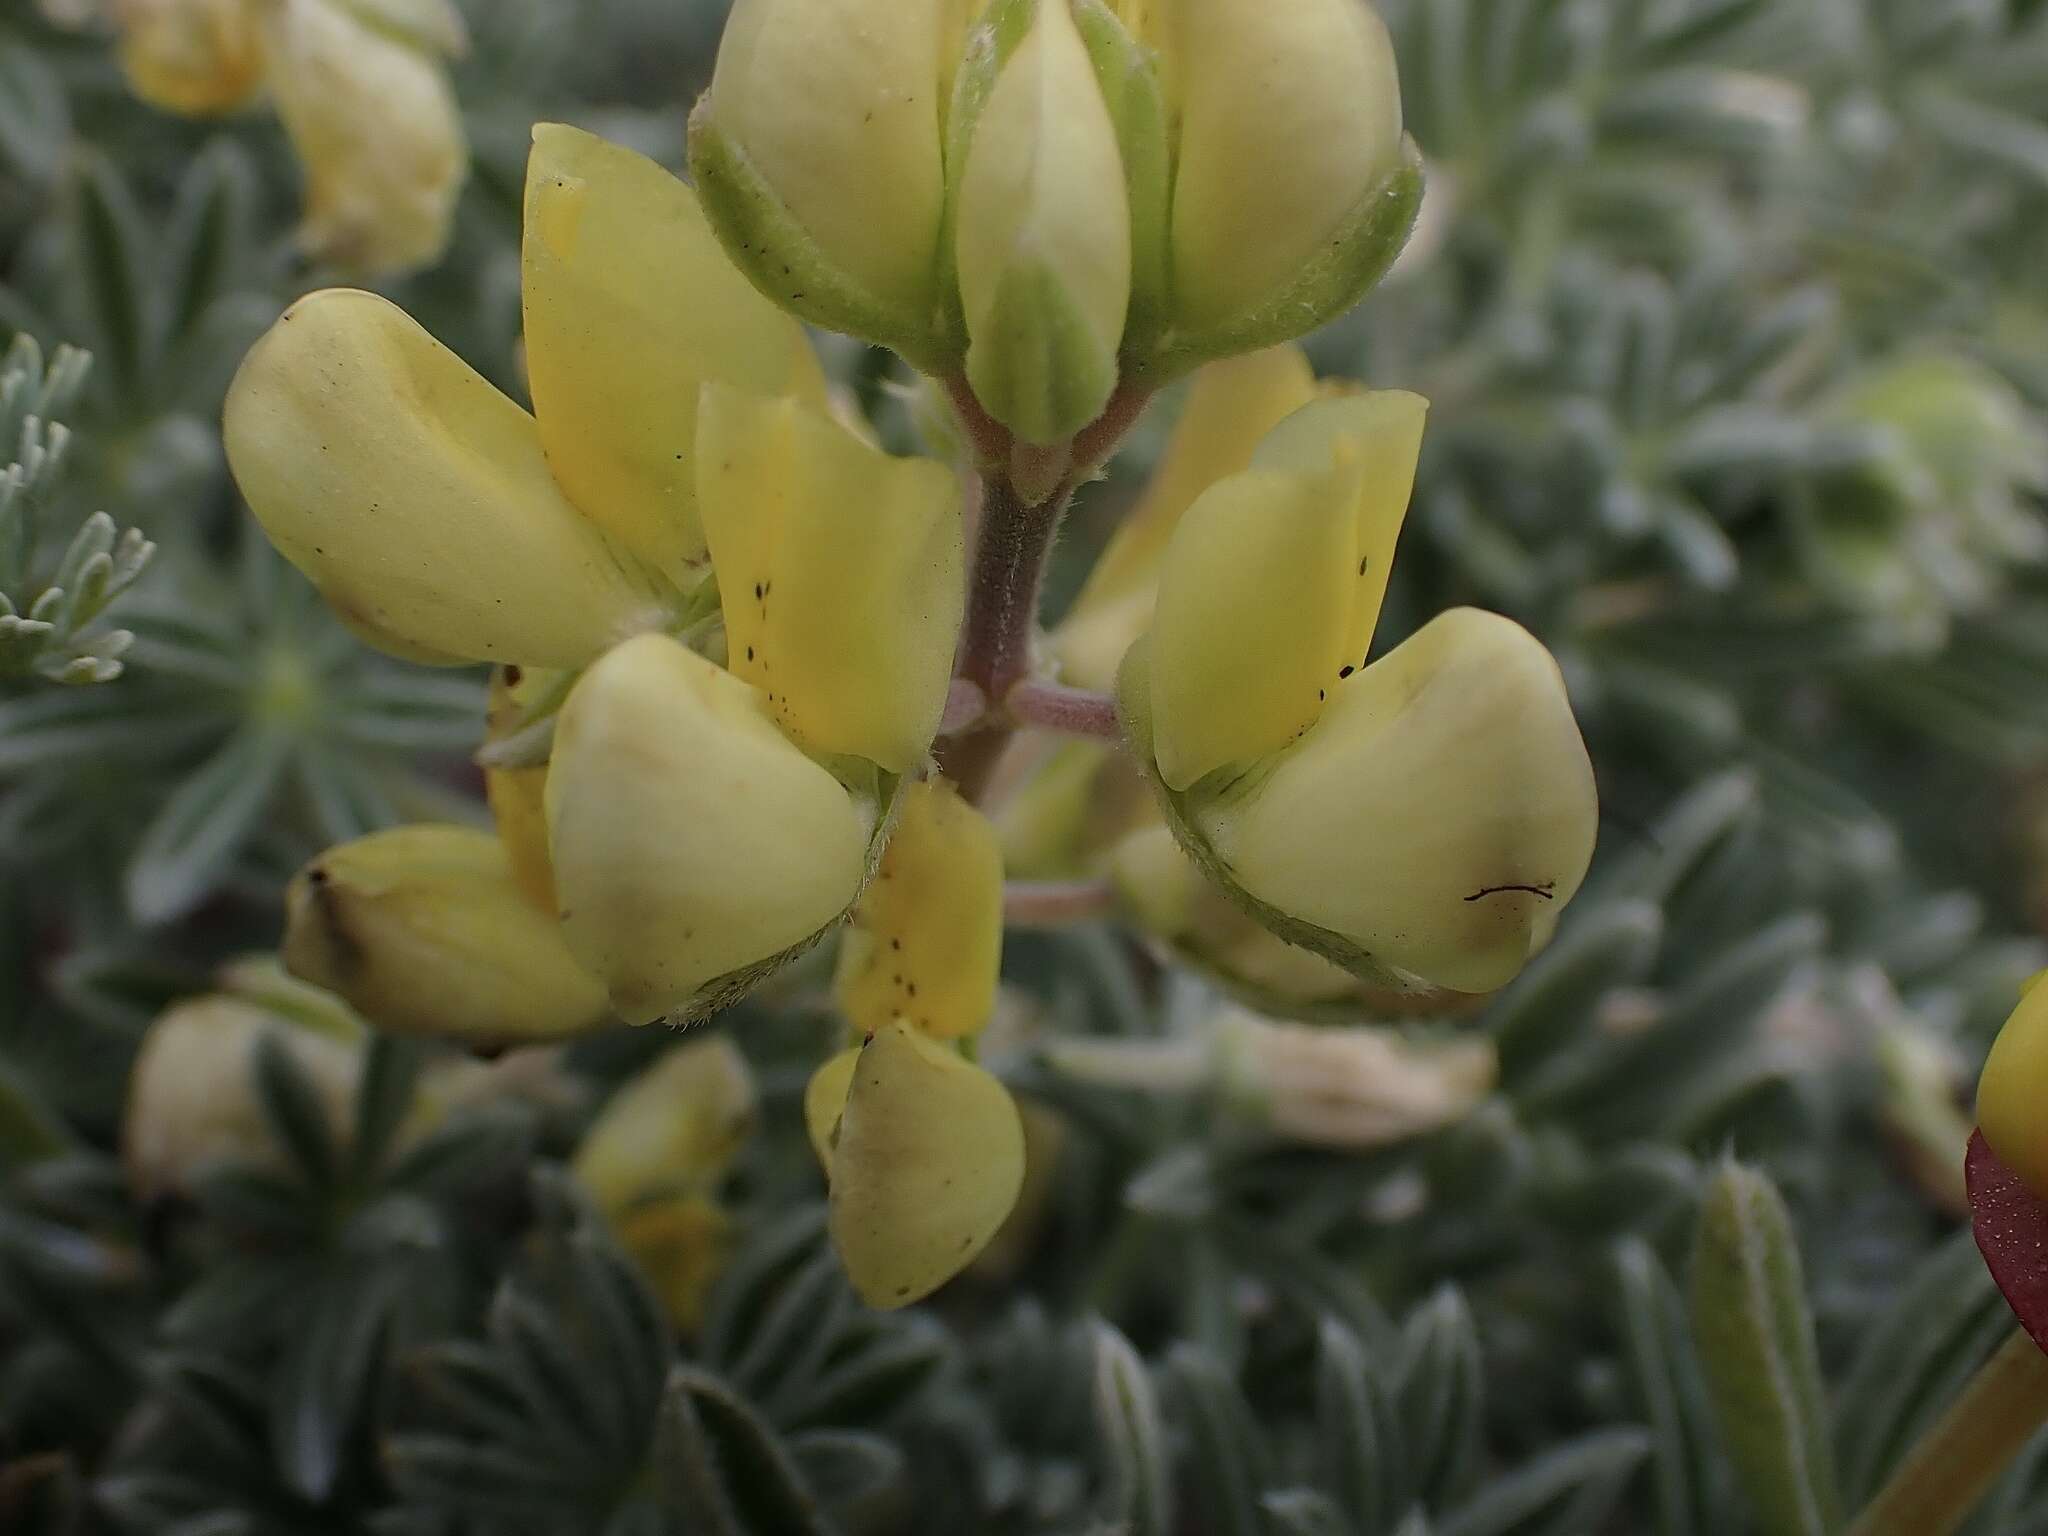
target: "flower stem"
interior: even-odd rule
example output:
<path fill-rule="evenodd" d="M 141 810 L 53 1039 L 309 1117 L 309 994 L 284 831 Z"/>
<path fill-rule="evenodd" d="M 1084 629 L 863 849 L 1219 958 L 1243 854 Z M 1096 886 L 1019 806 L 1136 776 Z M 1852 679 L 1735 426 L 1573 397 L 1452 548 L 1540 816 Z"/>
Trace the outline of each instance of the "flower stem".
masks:
<path fill-rule="evenodd" d="M 1027 928 L 1055 928 L 1101 916 L 1113 909 L 1116 891 L 1107 880 L 1080 880 L 1076 881 L 1010 882 L 1004 888 L 1004 917 L 1008 926 Z"/>
<path fill-rule="evenodd" d="M 1957 1400 L 1919 1442 L 1853 1527 L 1849 1536 L 1952 1536 L 2029 1441 L 2048 1421 L 2048 1355 L 2025 1333 L 2017 1330 L 1966 1386 Z"/>
<path fill-rule="evenodd" d="M 957 676 L 980 687 L 985 698 L 997 706 L 1029 673 L 1041 588 L 1060 523 L 1071 497 L 1071 490 L 1063 491 L 1037 505 L 1028 505 L 1007 480 L 993 479 L 988 485 Z"/>
<path fill-rule="evenodd" d="M 1003 702 L 1010 717 L 1018 723 L 1061 734 L 1111 740 L 1119 740 L 1121 732 L 1115 700 L 1108 695 L 1029 678 L 1012 689 Z"/>

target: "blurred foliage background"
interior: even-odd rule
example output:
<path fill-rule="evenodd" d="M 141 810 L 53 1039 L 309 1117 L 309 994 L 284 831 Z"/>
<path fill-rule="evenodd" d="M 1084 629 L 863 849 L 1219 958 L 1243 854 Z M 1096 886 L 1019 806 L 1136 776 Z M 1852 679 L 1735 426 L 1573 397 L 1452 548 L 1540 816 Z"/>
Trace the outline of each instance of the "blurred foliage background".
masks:
<path fill-rule="evenodd" d="M 1403 49 L 1408 116 L 1433 172 L 1420 232 L 1393 279 L 1310 348 L 1321 369 L 1428 394 L 1432 428 L 1382 644 L 1458 601 L 1521 617 L 1564 662 L 1604 787 L 1601 862 L 1550 952 L 1473 1022 L 1501 1054 L 1498 1091 L 1457 1126 L 1360 1152 L 1290 1142 L 1273 1105 L 1216 1069 L 1111 1081 L 1058 1043 L 1095 1039 L 1181 1062 L 1214 1001 L 1107 925 L 1012 936 L 1013 1006 L 993 1062 L 1029 1104 L 1040 1167 L 1015 1239 L 925 1309 L 886 1318 L 859 1309 L 830 1259 L 796 1099 L 831 1030 L 820 973 L 799 973 L 723 1022 L 761 1083 L 761 1119 L 722 1200 L 732 1252 L 701 1327 L 683 1339 L 562 1167 L 606 1096 L 673 1042 L 644 1031 L 497 1068 L 488 1093 L 422 1048 L 361 1042 L 339 1086 L 300 1051 L 191 1044 L 200 1095 L 253 1116 L 259 1161 L 182 1184 L 122 1145 L 134 1056 L 152 1019 L 196 993 L 300 1022 L 330 1005 L 230 960 L 275 942 L 284 877 L 319 847 L 406 818 L 483 820 L 474 769 L 483 678 L 401 667 L 359 647 L 252 529 L 223 468 L 216 417 L 240 353 L 293 296 L 336 279 L 293 253 L 296 172 L 273 119 L 169 120 L 129 97 L 104 40 L 7 0 L 0 27 L 0 507 L 0 1530 L 86 1532 L 1351 1533 L 1355 1536 L 1823 1531 L 1860 1502 L 2010 1323 L 1960 1230 L 1959 1168 L 1973 1071 L 2048 932 L 2048 14 L 2040 0 L 1384 0 Z M 707 78 L 724 7 L 713 0 L 473 0 L 457 85 L 478 156 L 450 255 L 391 294 L 491 379 L 518 394 L 518 215 L 529 124 L 562 117 L 679 165 L 685 107 Z M 1803 1474 L 1716 1422 L 1711 1249 L 1715 1203 L 1745 1198 L 1731 1150 L 1782 1189 L 1805 1260 L 1796 1298 L 1830 1399 Z M 1074 589 L 1171 425 L 1166 401 L 1075 515 L 1053 601 Z M 2048 1531 L 2048 1461 L 2025 1457 L 1973 1529 L 1986 1536 Z M 891 434 L 913 429 L 887 358 L 839 344 L 831 360 Z M 1828 1481 L 1825 1498 L 1780 1500 L 1793 1476 Z"/>

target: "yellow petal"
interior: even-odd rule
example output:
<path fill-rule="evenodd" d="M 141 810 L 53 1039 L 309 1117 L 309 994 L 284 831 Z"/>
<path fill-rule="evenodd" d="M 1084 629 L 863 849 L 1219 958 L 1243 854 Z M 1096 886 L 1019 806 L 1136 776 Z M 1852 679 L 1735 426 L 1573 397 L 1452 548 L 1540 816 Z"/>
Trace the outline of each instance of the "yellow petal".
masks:
<path fill-rule="evenodd" d="M 386 300 L 368 293 L 330 289 L 298 301 L 250 352 L 230 389 L 225 410 L 225 446 L 239 486 L 274 545 L 366 633 L 392 635 L 411 649 L 455 657 L 573 668 L 660 615 L 662 584 L 569 507 L 545 469 L 532 419 Z"/>
<path fill-rule="evenodd" d="M 856 1029 L 869 1034 L 900 1017 L 939 1039 L 957 1039 L 979 1034 L 994 1013 L 1002 949 L 1004 869 L 994 827 L 947 782 L 926 780 L 906 788 L 901 815 L 874 879 L 858 904 L 843 943 L 835 988 L 838 1003 Z"/>
<path fill-rule="evenodd" d="M 710 1191 L 726 1175 L 755 1126 L 758 1104 L 753 1078 L 745 1058 L 725 1035 L 712 1035 L 671 1049 L 613 1094 L 577 1149 L 572 1165 L 577 1178 L 609 1215 L 658 1196 Z"/>
<path fill-rule="evenodd" d="M 1218 481 L 1251 467 L 1253 453 L 1269 430 L 1316 398 L 1313 370 L 1300 347 L 1290 344 L 1207 366 L 1196 374 L 1178 423 L 1142 500 L 1120 525 L 1051 643 L 1065 682 L 1097 691 L 1111 691 L 1123 654 L 1152 621 L 1161 562 L 1174 531 L 1193 502 Z"/>
<path fill-rule="evenodd" d="M 708 107 L 721 133 L 738 150 L 825 259 L 881 304 L 913 312 L 932 308 L 944 185 L 941 154 L 942 82 L 951 69 L 959 19 L 948 5 L 897 0 L 738 0 L 723 33 Z"/>
<path fill-rule="evenodd" d="M 1048 443 L 1066 439 L 1098 416 L 1118 381 L 1118 356 L 1132 289 L 1131 212 L 1116 130 L 1085 47 L 1065 0 L 1040 0 L 1028 30 L 1007 59 L 975 126 L 960 186 L 956 258 L 969 340 L 967 374 L 983 407 L 1026 441 Z"/>
<path fill-rule="evenodd" d="M 1226 327 L 1292 287 L 1308 269 L 1329 259 L 1328 245 L 1399 162 L 1402 116 L 1393 49 L 1383 21 L 1363 0 L 1165 0 L 1161 7 L 1171 87 L 1182 112 L 1173 219 L 1173 267 L 1179 316 L 1190 328 Z"/>
<path fill-rule="evenodd" d="M 696 418 L 702 383 L 713 378 L 766 394 L 792 393 L 822 404 L 825 383 L 802 327 L 760 295 L 727 260 L 689 187 L 648 158 L 564 124 L 537 125 L 527 174 L 523 285 L 527 361 L 541 441 L 557 481 L 579 510 L 683 586 L 706 551 L 696 504 Z"/>
<path fill-rule="evenodd" d="M 1214 486 L 1188 510 L 1165 556 L 1151 641 L 1151 698 L 1156 762 L 1167 786 L 1180 791 L 1217 769 L 1276 753 L 1313 724 L 1345 661 L 1357 564 L 1356 465 L 1342 465 L 1319 473 L 1254 469 Z"/>
<path fill-rule="evenodd" d="M 917 1301 L 957 1274 L 990 1242 L 1017 1201 L 1025 1171 L 1025 1141 L 1016 1105 L 999 1080 L 908 1025 L 896 1022 L 877 1032 L 860 1052 L 841 1118 L 831 1164 L 830 1231 L 856 1290 L 872 1307 L 895 1308 Z"/>
<path fill-rule="evenodd" d="M 543 764 L 535 767 L 485 770 L 486 797 L 518 886 L 535 905 L 549 913 L 556 911 L 552 871 L 548 853 L 544 801 L 547 767 Z M 486 722 L 486 742 L 499 740 L 522 724 L 527 708 L 560 685 L 567 674 L 550 670 L 501 667 L 492 672 Z"/>
<path fill-rule="evenodd" d="M 1400 534 L 1413 493 L 1428 407 L 1424 397 L 1403 391 L 1380 391 L 1340 396 L 1310 405 L 1288 417 L 1259 445 L 1254 458 L 1255 467 L 1307 473 L 1325 468 L 1342 456 L 1354 456 L 1363 471 L 1356 479 L 1357 583 L 1353 593 L 1344 654 L 1353 665 L 1364 666 L 1385 596 Z"/>
<path fill-rule="evenodd" d="M 284 1158 L 259 1099 L 255 1076 L 256 1053 L 264 1038 L 274 1038 L 316 1089 L 331 1134 L 345 1142 L 362 1066 L 361 1047 L 295 1025 L 262 1007 L 225 997 L 208 997 L 177 1005 L 147 1029 L 130 1075 L 121 1133 L 122 1159 L 134 1188 L 143 1199 L 191 1191 L 196 1178 L 225 1163 L 274 1167 Z"/>
<path fill-rule="evenodd" d="M 1311 732 L 1245 783 L 1190 805 L 1190 814 L 1243 890 L 1282 913 L 1323 929 L 1428 982 L 1463 992 L 1485 992 L 1506 984 L 1544 941 L 1586 874 L 1597 830 L 1598 794 L 1558 667 L 1538 641 L 1508 619 L 1464 608 L 1444 614 L 1380 661 L 1340 686 Z"/>
<path fill-rule="evenodd" d="M 614 1217 L 614 1227 L 620 1244 L 640 1267 L 674 1326 L 687 1335 L 700 1327 L 710 1293 L 730 1257 L 735 1242 L 731 1218 L 715 1202 L 700 1196 L 686 1196 L 639 1205 Z"/>
<path fill-rule="evenodd" d="M 326 851 L 296 876 L 288 889 L 284 958 L 293 975 L 339 994 L 377 1027 L 394 1033 L 448 1038 L 479 1046 L 504 1046 L 571 1037 L 603 1027 L 612 1019 L 603 990 L 572 958 L 551 915 L 533 905 L 518 888 L 503 846 L 490 832 L 457 826 L 410 826 L 372 835 Z"/>
<path fill-rule="evenodd" d="M 671 639 L 647 634 L 616 648 L 585 672 L 560 714 L 545 798 L 563 935 L 586 966 L 605 981 L 620 1012 L 634 1023 L 688 1011 L 711 984 L 777 960 L 835 923 L 861 890 L 872 826 L 840 782 L 791 743 L 775 724 L 764 695 Z"/>
<path fill-rule="evenodd" d="M 120 62 L 136 94 L 150 105 L 187 116 L 204 116 L 227 112 L 249 102 L 262 87 L 262 45 L 254 11 L 242 0 L 120 0 L 113 8 Z"/>
<path fill-rule="evenodd" d="M 457 197 L 468 171 L 468 149 L 458 105 L 444 70 L 428 53 L 327 0 L 276 0 L 263 9 L 269 85 L 306 177 L 306 208 L 300 241 L 317 257 L 368 274 L 398 273 L 435 260 L 447 246 Z"/>
<path fill-rule="evenodd" d="M 1980 1085 L 1977 1109 L 1980 1128 L 1989 1146 L 2037 1196 L 2048 1200 L 2048 989 L 2037 976 L 2028 986 L 1990 1052 Z"/>
<path fill-rule="evenodd" d="M 964 604 L 964 548 L 958 479 L 935 461 L 890 458 L 797 399 L 766 400 L 713 383 L 705 388 L 699 430 L 701 508 L 724 605 L 729 665 L 768 699 L 773 716 L 810 751 L 859 756 L 900 774 L 924 760 L 943 712 Z"/>
<path fill-rule="evenodd" d="M 814 1072 L 806 1087 L 804 1109 L 807 1134 L 821 1167 L 829 1178 L 841 1120 L 856 1069 L 862 1054 L 861 1048 L 853 1047 L 831 1057 Z"/>

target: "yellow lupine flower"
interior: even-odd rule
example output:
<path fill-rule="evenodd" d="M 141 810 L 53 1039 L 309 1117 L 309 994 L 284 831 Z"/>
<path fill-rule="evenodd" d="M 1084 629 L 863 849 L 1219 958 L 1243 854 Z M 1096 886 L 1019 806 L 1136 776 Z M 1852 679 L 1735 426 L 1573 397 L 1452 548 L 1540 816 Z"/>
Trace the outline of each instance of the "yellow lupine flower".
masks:
<path fill-rule="evenodd" d="M 905 1022 L 879 1029 L 862 1047 L 826 1063 L 805 1099 L 813 1143 L 822 1147 L 830 1185 L 830 1231 L 856 1290 L 872 1307 L 898 1308 L 926 1296 L 969 1264 L 995 1236 L 1018 1199 L 1026 1172 L 1024 1132 L 1016 1105 L 999 1079 Z M 832 1091 L 842 1079 L 849 1086 L 835 1105 Z"/>
<path fill-rule="evenodd" d="M 745 287 L 706 234 L 689 190 L 647 161 L 568 129 L 540 129 L 529 168 L 528 345 L 541 419 L 521 411 L 387 302 L 338 290 L 302 300 L 249 355 L 229 395 L 225 434 L 236 477 L 270 536 L 364 637 L 408 658 L 589 672 L 568 692 L 548 768 L 493 769 L 489 790 L 522 889 L 557 908 L 571 947 L 635 1022 L 712 1008 L 834 924 L 860 890 L 899 778 L 924 760 L 943 710 L 965 590 L 960 486 L 946 467 L 885 456 L 823 411 L 821 376 L 796 324 Z M 728 311 L 719 318 L 675 319 L 677 291 Z M 653 633 L 674 625 L 719 660 Z M 549 830 L 545 857 L 536 838 L 535 798 Z"/>
<path fill-rule="evenodd" d="M 549 474 L 533 419 L 388 301 L 368 293 L 332 289 L 301 299 L 251 351 L 228 392 L 224 439 L 235 479 L 274 544 L 341 610 L 414 648 L 457 658 L 573 668 L 661 617 L 668 595 L 664 583 L 576 511 Z"/>
<path fill-rule="evenodd" d="M 966 373 L 982 406 L 1027 442 L 1051 443 L 1071 436 L 1099 415 L 1118 382 L 1118 356 L 1133 287 L 1131 212 L 1115 126 L 1066 0 L 1039 0 L 1029 27 L 1005 60 L 973 128 L 958 192 L 957 270 L 969 344 Z"/>
<path fill-rule="evenodd" d="M 335 0 L 274 0 L 262 7 L 267 82 L 306 176 L 306 212 L 300 242 L 316 257 L 354 270 L 383 273 L 413 269 L 434 260 L 447 246 L 456 202 L 468 169 L 468 148 L 458 106 L 444 68 L 413 40 L 393 35 Z"/>
<path fill-rule="evenodd" d="M 839 919 L 861 891 L 878 810 L 857 804 L 842 783 L 783 735 L 765 694 L 673 640 L 650 634 L 613 650 L 584 675 L 561 712 L 545 798 L 560 918 L 570 946 L 633 1024 L 690 1011 L 713 983 L 806 946 Z"/>
<path fill-rule="evenodd" d="M 1196 374 L 1168 446 L 1137 507 L 1121 523 L 1050 644 L 1064 682 L 1100 692 L 1111 689 L 1125 652 L 1152 621 L 1161 564 L 1172 535 L 1190 506 L 1218 480 L 1246 471 L 1261 440 L 1282 421 L 1317 397 L 1313 370 L 1299 346 L 1289 344 L 1207 366 Z"/>
<path fill-rule="evenodd" d="M 581 1141 L 571 1164 L 577 1178 L 592 1195 L 626 1249 L 642 1267 L 673 1320 L 687 1332 L 701 1321 L 705 1298 L 731 1250 L 731 1223 L 718 1203 L 719 1189 L 756 1125 L 758 1096 L 747 1062 L 727 1037 L 721 1035 L 688 1042 L 669 1050 L 615 1093 Z"/>
<path fill-rule="evenodd" d="M 276 1166 L 284 1156 L 259 1101 L 254 1078 L 256 1052 L 265 1038 L 274 1038 L 316 1090 L 330 1132 L 343 1139 L 362 1072 L 362 1034 L 330 1032 L 299 1023 L 253 1002 L 228 996 L 210 996 L 175 1005 L 146 1030 L 130 1077 L 121 1133 L 121 1156 L 131 1183 L 142 1198 L 189 1192 L 194 1181 L 212 1168 L 228 1164 Z"/>
<path fill-rule="evenodd" d="M 535 906 L 519 887 L 503 844 L 489 832 L 456 826 L 412 826 L 371 835 L 322 853 L 294 878 L 288 891 L 284 958 L 293 975 L 338 994 L 373 1024 L 394 1033 L 454 1037 L 479 1045 L 506 1046 L 580 1035 L 611 1020 L 604 989 L 576 963 L 549 911 Z"/>
<path fill-rule="evenodd" d="M 1176 833 L 1198 864 L 1279 936 L 1328 956 L 1375 984 L 1480 993 L 1504 985 L 1545 941 L 1589 867 L 1598 814 L 1592 772 L 1558 668 L 1539 643 L 1511 621 L 1465 609 L 1443 615 L 1377 663 L 1365 665 L 1419 451 L 1424 403 L 1410 395 L 1367 395 L 1318 402 L 1288 418 L 1262 444 L 1249 471 L 1216 484 L 1182 519 L 1166 556 L 1153 628 L 1127 659 L 1119 689 L 1127 722 L 1153 767 Z"/>
<path fill-rule="evenodd" d="M 251 101 L 262 90 L 264 61 L 257 17 L 248 0 L 115 0 L 111 10 L 121 65 L 135 93 L 152 106 L 183 115 L 204 116 L 230 111 Z"/>
<path fill-rule="evenodd" d="M 901 817 L 874 880 L 857 906 L 842 947 L 835 988 L 838 1002 L 855 1029 L 867 1035 L 902 1017 L 937 1039 L 958 1039 L 980 1034 L 994 1013 L 1003 938 L 1003 863 L 995 829 L 946 782 L 927 780 L 906 789 Z"/>
<path fill-rule="evenodd" d="M 2048 1200 L 2048 987 L 2038 975 L 2028 985 L 1990 1052 L 1979 1087 L 1977 1111 L 1981 1131 L 1993 1151 L 2037 1196 Z"/>

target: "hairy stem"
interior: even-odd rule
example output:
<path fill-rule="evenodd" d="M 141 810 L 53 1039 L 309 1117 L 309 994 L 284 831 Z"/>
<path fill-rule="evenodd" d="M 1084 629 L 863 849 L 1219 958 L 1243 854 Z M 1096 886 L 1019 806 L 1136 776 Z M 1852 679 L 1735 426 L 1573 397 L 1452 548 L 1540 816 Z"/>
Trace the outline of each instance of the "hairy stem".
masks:
<path fill-rule="evenodd" d="M 1013 688 L 1004 701 L 1009 716 L 1018 723 L 1057 733 L 1115 741 L 1121 734 L 1115 699 L 1107 695 L 1030 678 Z"/>
<path fill-rule="evenodd" d="M 1921 1438 L 1906 1460 L 1852 1528 L 1850 1536 L 1952 1536 L 2034 1435 L 2048 1422 L 2048 1356 L 2026 1333 L 2017 1331 L 1970 1381 L 1942 1418 Z"/>
<path fill-rule="evenodd" d="M 1004 913 L 1007 926 L 1026 928 L 1056 928 L 1102 916 L 1115 906 L 1115 890 L 1107 880 L 1079 880 L 1075 881 L 1009 882 L 1004 888 Z"/>
<path fill-rule="evenodd" d="M 980 687 L 986 699 L 998 706 L 1029 673 L 1041 586 L 1057 533 L 1072 492 L 1065 490 L 1037 505 L 1027 505 L 1006 480 L 988 484 L 957 676 Z"/>

